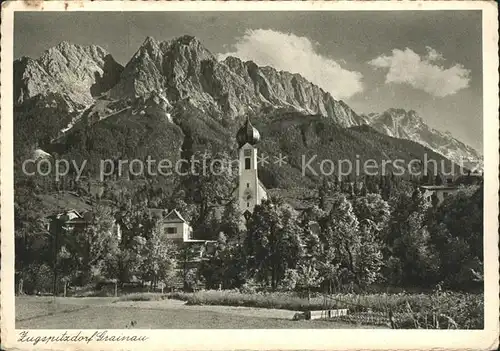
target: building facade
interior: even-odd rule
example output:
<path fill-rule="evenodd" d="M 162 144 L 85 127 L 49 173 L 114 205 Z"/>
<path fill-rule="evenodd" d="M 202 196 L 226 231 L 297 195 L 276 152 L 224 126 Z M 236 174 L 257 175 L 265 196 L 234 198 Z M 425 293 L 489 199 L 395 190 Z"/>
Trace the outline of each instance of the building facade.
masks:
<path fill-rule="evenodd" d="M 176 242 L 186 242 L 192 240 L 193 230 L 189 224 L 176 209 L 169 211 L 162 209 L 149 209 L 149 211 L 152 216 L 156 216 L 159 220 L 160 231 L 166 238 Z"/>
<path fill-rule="evenodd" d="M 422 195 L 426 202 L 432 205 L 436 204 L 438 206 L 444 201 L 446 197 L 457 190 L 457 187 L 450 185 L 425 185 L 420 187 L 422 192 Z"/>

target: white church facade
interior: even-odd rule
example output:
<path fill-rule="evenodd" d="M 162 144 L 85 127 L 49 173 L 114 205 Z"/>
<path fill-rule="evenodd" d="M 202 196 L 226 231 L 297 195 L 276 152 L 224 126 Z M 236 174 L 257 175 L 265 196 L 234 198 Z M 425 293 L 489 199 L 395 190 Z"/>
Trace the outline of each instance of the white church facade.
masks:
<path fill-rule="evenodd" d="M 267 199 L 267 193 L 265 188 L 258 178 L 258 153 L 256 145 L 260 140 L 260 134 L 256 128 L 251 125 L 249 118 L 247 118 L 246 123 L 237 131 L 236 138 L 238 144 L 239 162 L 239 170 L 238 185 L 234 192 L 234 195 L 239 205 L 240 210 L 247 219 L 253 212 L 255 206 L 260 204 L 263 200 Z"/>

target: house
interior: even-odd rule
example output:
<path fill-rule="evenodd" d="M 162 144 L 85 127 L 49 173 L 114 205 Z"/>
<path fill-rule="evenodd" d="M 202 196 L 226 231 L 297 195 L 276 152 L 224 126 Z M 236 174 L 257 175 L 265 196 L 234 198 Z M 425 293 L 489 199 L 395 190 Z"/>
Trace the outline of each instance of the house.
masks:
<path fill-rule="evenodd" d="M 185 244 L 195 249 L 196 254 L 195 255 L 197 259 L 201 259 L 205 254 L 210 252 L 214 249 L 216 241 L 210 240 L 201 240 L 193 238 L 193 229 L 189 224 L 176 209 L 170 210 L 170 211 L 162 209 L 148 209 L 150 215 L 159 219 L 160 232 L 168 239 L 179 245 Z"/>
<path fill-rule="evenodd" d="M 444 185 L 424 185 L 420 187 L 421 191 L 422 191 L 422 195 L 427 203 L 432 205 L 435 203 L 432 201 L 437 201 L 436 205 L 439 206 L 449 194 L 453 193 L 457 190 L 456 186 L 449 184 Z M 437 200 L 433 200 L 434 197 Z"/>
<path fill-rule="evenodd" d="M 177 242 L 185 242 L 193 240 L 192 234 L 193 232 L 192 228 L 189 224 L 176 209 L 170 210 L 170 211 L 162 209 L 154 209 L 150 208 L 152 209 L 148 209 L 149 214 L 159 219 L 159 224 L 161 232 L 167 238 Z"/>
<path fill-rule="evenodd" d="M 84 215 L 73 209 L 56 214 L 47 217 L 48 221 L 47 222 L 46 228 L 49 232 L 53 230 L 56 225 L 61 225 L 67 230 L 81 229 L 85 227 L 88 223 L 88 219 Z"/>
<path fill-rule="evenodd" d="M 91 222 L 92 218 L 92 212 L 80 212 L 74 209 L 70 210 L 64 211 L 57 214 L 53 215 L 47 217 L 46 228 L 50 233 L 55 233 L 56 226 L 59 226 L 63 228 L 68 231 L 83 230 Z M 115 220 L 112 225 L 111 232 L 118 237 L 118 240 L 121 240 L 121 227 Z"/>

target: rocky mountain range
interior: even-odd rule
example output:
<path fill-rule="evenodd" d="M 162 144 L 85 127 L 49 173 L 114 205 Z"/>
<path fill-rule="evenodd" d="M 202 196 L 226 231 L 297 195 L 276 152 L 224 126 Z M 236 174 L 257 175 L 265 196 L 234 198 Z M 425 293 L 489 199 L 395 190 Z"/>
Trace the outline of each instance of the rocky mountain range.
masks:
<path fill-rule="evenodd" d="M 393 109 L 378 114 L 360 115 L 355 112 L 344 102 L 336 99 L 298 74 L 278 71 L 271 67 L 260 67 L 250 61 L 244 62 L 236 57 L 228 57 L 221 62 L 194 37 L 185 36 L 168 41 L 158 41 L 151 37 L 147 38 L 125 67 L 116 62 L 111 55 L 98 46 L 79 46 L 64 42 L 48 50 L 38 59 L 22 57 L 14 62 L 14 88 L 15 120 L 18 125 L 39 125 L 29 132 L 23 131 L 23 139 L 31 141 L 33 147 L 47 147 L 47 141 L 61 140 L 62 136 L 70 134 L 108 118 L 135 118 L 146 115 L 165 116 L 165 123 L 176 124 L 181 130 L 174 133 L 190 133 L 187 118 L 179 109 L 193 111 L 193 115 L 201 116 L 198 121 L 189 120 L 192 125 L 203 123 L 208 131 L 222 130 L 231 138 L 232 134 L 226 132 L 236 126 L 244 115 L 250 114 L 263 121 L 274 116 L 292 113 L 306 120 L 312 116 L 319 116 L 341 128 L 352 128 L 368 124 L 375 130 L 388 136 L 416 142 L 456 162 L 463 157 L 478 158 L 480 154 L 451 136 L 428 127 L 415 112 Z"/>
<path fill-rule="evenodd" d="M 321 114 L 331 118 L 340 125 L 346 127 L 359 124 L 362 119 L 345 103 L 336 100 L 328 93 L 299 75 L 276 70 L 270 67 L 260 67 L 250 61 L 244 62 L 234 57 L 229 57 L 220 63 L 195 37 L 184 36 L 174 40 L 159 42 L 149 36 L 126 66 L 118 84 L 109 91 L 110 98 L 117 98 L 143 96 L 153 91 L 164 91 L 168 100 L 173 101 L 189 97 L 190 103 L 207 112 L 232 118 L 267 107 L 291 109 L 309 114 Z"/>
<path fill-rule="evenodd" d="M 372 113 L 364 116 L 367 124 L 380 132 L 393 137 L 415 141 L 443 155 L 458 164 L 470 167 L 477 163 L 478 168 L 482 169 L 482 157 L 479 152 L 455 138 L 448 132 L 442 132 L 428 126 L 418 114 L 413 110 L 408 110 L 392 108 L 380 113 Z"/>
<path fill-rule="evenodd" d="M 114 86 L 119 80 L 123 67 L 114 60 L 112 56 L 99 46 L 84 46 L 74 45 L 67 42 L 63 42 L 58 45 L 44 52 L 40 58 L 34 59 L 27 57 L 22 57 L 14 62 L 14 105 L 21 105 L 27 100 L 40 95 L 44 96 L 51 92 L 63 96 L 71 108 L 80 109 L 90 105 L 94 102 L 94 98 Z"/>

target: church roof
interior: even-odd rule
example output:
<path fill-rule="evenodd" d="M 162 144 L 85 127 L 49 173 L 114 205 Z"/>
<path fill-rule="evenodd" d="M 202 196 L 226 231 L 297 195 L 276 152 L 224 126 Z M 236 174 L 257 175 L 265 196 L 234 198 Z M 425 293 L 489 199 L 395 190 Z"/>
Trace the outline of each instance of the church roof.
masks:
<path fill-rule="evenodd" d="M 240 148 L 244 145 L 248 143 L 251 145 L 254 145 L 258 143 L 260 139 L 260 134 L 258 130 L 251 124 L 249 118 L 247 117 L 245 124 L 239 129 L 236 135 L 236 139 Z"/>

